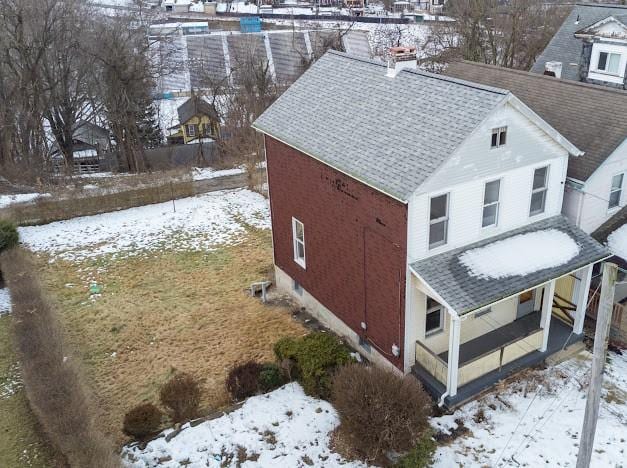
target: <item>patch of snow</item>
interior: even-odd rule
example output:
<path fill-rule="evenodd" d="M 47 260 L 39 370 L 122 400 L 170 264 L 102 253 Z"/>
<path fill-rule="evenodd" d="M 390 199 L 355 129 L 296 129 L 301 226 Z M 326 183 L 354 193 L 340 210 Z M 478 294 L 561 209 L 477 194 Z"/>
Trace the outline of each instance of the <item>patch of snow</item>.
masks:
<path fill-rule="evenodd" d="M 270 228 L 267 199 L 252 191 L 241 189 L 228 191 L 219 191 L 163 203 L 148 205 L 99 215 L 80 217 L 39 226 L 18 227 L 21 242 L 34 252 L 47 252 L 51 257 L 77 261 L 109 254 L 115 256 L 128 256 L 164 248 L 176 251 L 192 250 L 197 251 L 211 250 L 219 245 L 236 243 L 246 233 L 246 225 L 261 228 Z"/>
<path fill-rule="evenodd" d="M 10 294 L 8 288 L 0 288 L 0 316 L 10 313 L 12 307 Z"/>
<path fill-rule="evenodd" d="M 215 178 L 225 176 L 240 174 L 247 172 L 244 167 L 237 167 L 237 168 L 221 170 L 215 170 L 211 168 L 193 168 L 192 171 L 193 180 L 195 181 L 206 180 Z"/>
<path fill-rule="evenodd" d="M 293 467 L 310 465 L 316 467 L 332 467 L 343 466 L 347 468 L 366 467 L 363 463 L 346 461 L 330 449 L 330 434 L 339 424 L 339 418 L 333 407 L 327 402 L 307 396 L 297 383 L 291 383 L 267 394 L 249 398 L 240 409 L 216 419 L 192 427 L 188 424 L 184 425 L 180 433 L 167 442 L 164 436 L 173 432 L 169 429 L 163 432 L 161 437 L 147 444 L 143 450 L 135 444 L 124 447 L 122 454 L 127 466 L 139 468 L 156 467 L 178 467 L 184 464 L 191 466 L 222 467 L 249 466 L 274 468 L 278 466 Z M 238 451 L 241 446 L 251 460 L 238 460 Z"/>
<path fill-rule="evenodd" d="M 553 367 L 536 373 L 537 379 L 519 380 L 500 390 L 468 404 L 449 415 L 432 418 L 431 423 L 434 428 L 445 432 L 457 426 L 455 420 L 461 419 L 469 432 L 448 445 L 437 448 L 435 468 L 447 468 L 453 466 L 476 467 L 538 467 L 575 466 L 586 401 L 590 364 L 590 353 L 584 352 L 574 358 Z M 592 458 L 591 467 L 617 467 L 625 465 L 627 432 L 627 354 L 609 353 L 609 361 L 604 378 L 604 387 Z"/>
<path fill-rule="evenodd" d="M 610 234 L 607 239 L 607 245 L 611 252 L 621 258 L 627 261 L 627 224 L 625 224 Z"/>
<path fill-rule="evenodd" d="M 7 399 L 14 395 L 21 389 L 23 385 L 20 372 L 20 367 L 18 363 L 12 363 L 6 370 L 4 376 L 0 376 L 0 400 Z"/>
<path fill-rule="evenodd" d="M 567 234 L 554 228 L 540 231 L 517 235 L 485 246 L 467 251 L 459 256 L 459 260 L 469 271 L 472 276 L 487 279 L 499 279 L 519 275 L 526 275 L 547 268 L 556 267 L 566 263 L 576 256 L 580 249 L 578 244 Z"/>
<path fill-rule="evenodd" d="M 27 194 L 1 195 L 0 196 L 0 208 L 4 208 L 16 203 L 25 203 L 34 201 L 41 197 L 49 197 L 51 194 L 43 193 L 25 193 Z"/>

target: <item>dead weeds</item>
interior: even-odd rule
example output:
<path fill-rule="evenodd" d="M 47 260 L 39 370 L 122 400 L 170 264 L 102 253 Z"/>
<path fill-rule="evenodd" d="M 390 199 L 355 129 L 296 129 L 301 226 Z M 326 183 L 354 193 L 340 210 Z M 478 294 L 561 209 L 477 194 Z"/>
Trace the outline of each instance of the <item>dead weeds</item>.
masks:
<path fill-rule="evenodd" d="M 44 284 L 58 305 L 69 342 L 81 353 L 97 402 L 100 427 L 120 443 L 124 442 L 121 425 L 125 411 L 143 401 L 158 402 L 158 388 L 176 371 L 188 372 L 200 380 L 203 396 L 201 404 L 205 414 L 229 403 L 224 384 L 228 370 L 236 364 L 249 360 L 263 361 L 273 359 L 272 346 L 277 339 L 285 335 L 299 336 L 307 330 L 291 318 L 289 311 L 279 305 L 264 305 L 246 293 L 251 282 L 260 280 L 259 272 L 266 272 L 272 261 L 270 235 L 268 231 L 252 231 L 242 244 L 203 253 L 188 252 L 180 253 L 164 252 L 148 256 L 107 262 L 99 261 L 87 266 L 58 261 L 50 264 L 42 258 L 41 268 Z M 96 277 L 102 288 L 101 296 L 89 298 L 87 277 Z"/>

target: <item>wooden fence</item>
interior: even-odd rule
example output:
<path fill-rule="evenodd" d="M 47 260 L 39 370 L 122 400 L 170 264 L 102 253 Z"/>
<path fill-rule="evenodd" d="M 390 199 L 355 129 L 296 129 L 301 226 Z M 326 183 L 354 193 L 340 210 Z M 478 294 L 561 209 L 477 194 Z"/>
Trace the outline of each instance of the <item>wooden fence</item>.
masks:
<path fill-rule="evenodd" d="M 598 311 L 600 296 L 600 292 L 598 290 L 594 291 L 591 289 L 590 291 L 591 295 L 589 299 L 588 307 L 586 311 L 586 315 L 592 319 L 596 320 Z M 611 324 L 613 327 L 620 328 L 622 323 L 625 312 L 625 308 L 622 304 L 615 303 L 613 308 Z"/>

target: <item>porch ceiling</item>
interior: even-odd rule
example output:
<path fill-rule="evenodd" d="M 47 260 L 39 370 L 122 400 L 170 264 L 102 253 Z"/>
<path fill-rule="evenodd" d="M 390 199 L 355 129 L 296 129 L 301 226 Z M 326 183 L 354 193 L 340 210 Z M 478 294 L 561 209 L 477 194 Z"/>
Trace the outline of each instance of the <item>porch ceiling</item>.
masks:
<path fill-rule="evenodd" d="M 443 253 L 411 264 L 411 269 L 459 315 L 463 315 L 538 286 L 608 257 L 610 253 L 607 249 L 562 216 L 558 215 L 467 246 Z M 556 267 L 547 268 L 525 275 L 518 275 L 497 279 L 487 279 L 472 275 L 466 266 L 461 263 L 459 258 L 465 252 L 519 235 L 549 229 L 559 230 L 570 236 L 579 245 L 579 253 L 569 261 Z"/>

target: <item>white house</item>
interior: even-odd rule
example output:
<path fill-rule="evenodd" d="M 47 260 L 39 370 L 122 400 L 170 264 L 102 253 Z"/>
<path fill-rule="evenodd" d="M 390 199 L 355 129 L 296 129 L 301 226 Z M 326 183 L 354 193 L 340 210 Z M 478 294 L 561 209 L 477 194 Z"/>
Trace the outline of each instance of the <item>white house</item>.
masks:
<path fill-rule="evenodd" d="M 320 59 L 253 124 L 265 137 L 277 285 L 330 327 L 341 334 L 371 360 L 417 376 L 444 406 L 458 405 L 510 373 L 539 362 L 581 340 L 587 294 L 593 264 L 608 256 L 608 251 L 561 215 L 569 157 L 580 158 L 584 153 L 508 90 L 415 70 L 416 58 L 411 49 L 395 48 L 389 66 L 331 51 Z M 576 274 L 584 281 L 574 310 L 558 307 L 556 291 L 562 279 Z"/>
<path fill-rule="evenodd" d="M 574 6 L 570 14 L 532 67 L 533 73 L 550 74 L 559 78 L 596 84 L 623 89 L 627 88 L 627 5 L 613 5 L 581 4 Z"/>

